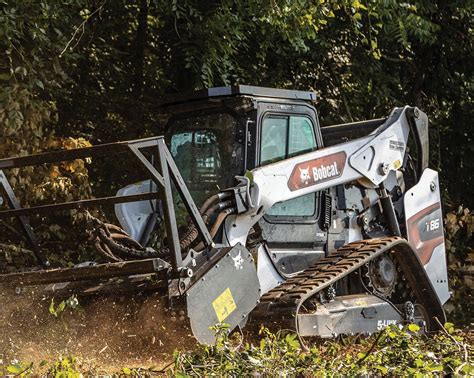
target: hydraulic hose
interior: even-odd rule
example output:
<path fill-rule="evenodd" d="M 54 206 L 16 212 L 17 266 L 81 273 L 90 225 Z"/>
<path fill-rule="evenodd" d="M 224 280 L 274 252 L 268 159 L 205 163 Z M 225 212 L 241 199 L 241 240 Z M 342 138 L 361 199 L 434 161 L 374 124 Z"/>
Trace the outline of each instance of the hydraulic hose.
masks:
<path fill-rule="evenodd" d="M 211 238 L 212 237 L 214 237 L 217 233 L 218 230 L 228 215 L 232 214 L 236 212 L 236 208 L 228 208 L 220 212 L 215 221 L 210 231 Z"/>
<path fill-rule="evenodd" d="M 89 232 L 97 250 L 110 261 L 120 261 L 124 258 L 143 258 L 164 257 L 168 255 L 169 251 L 168 247 L 164 246 L 157 250 L 150 248 L 146 248 L 131 237 L 122 229 L 116 225 L 105 223 L 87 213 L 88 223 L 92 226 Z M 219 193 L 206 200 L 200 210 L 204 222 L 207 226 L 212 221 L 217 213 L 219 213 L 213 224 L 211 236 L 214 236 L 223 221 L 227 215 L 221 214 L 232 205 L 232 201 L 226 199 L 230 197 L 231 193 Z M 193 223 L 186 230 L 180 240 L 180 248 L 184 250 L 190 247 L 196 240 L 199 234 L 198 230 Z"/>
<path fill-rule="evenodd" d="M 129 247 L 124 244 L 119 242 L 110 235 L 108 235 L 104 228 L 98 228 L 98 236 L 102 243 L 107 246 L 113 255 L 118 255 L 121 257 L 128 257 L 132 256 L 138 258 L 148 258 L 159 257 L 161 250 L 157 251 L 139 246 L 142 248 Z M 127 236 L 128 240 L 132 240 L 136 243 L 134 240 Z M 122 237 L 122 241 L 124 240 Z"/>
<path fill-rule="evenodd" d="M 224 192 L 220 192 L 208 198 L 200 208 L 200 213 L 202 216 L 205 224 L 207 225 L 209 218 L 220 208 L 222 208 L 221 201 L 230 197 L 231 193 Z M 180 241 L 181 246 L 182 250 L 188 248 L 198 236 L 198 231 L 193 222 L 187 228 L 183 234 Z"/>
<path fill-rule="evenodd" d="M 225 220 L 227 216 L 236 212 L 236 208 L 227 208 L 220 212 L 217 217 L 211 228 L 210 233 L 211 237 L 214 238 L 218 231 L 221 226 Z M 201 242 L 194 248 L 198 251 L 202 250 L 204 248 L 204 244 Z"/>
<path fill-rule="evenodd" d="M 216 204 L 211 208 L 210 207 L 202 217 L 207 216 L 208 219 L 209 217 L 217 212 L 219 212 L 231 206 L 232 205 L 232 201 L 228 200 L 228 201 L 219 202 Z"/>
<path fill-rule="evenodd" d="M 214 205 L 209 207 L 202 216 L 204 223 L 208 226 L 214 217 L 216 213 L 221 211 L 231 206 L 233 201 L 225 201 L 223 202 L 219 202 Z M 193 242 L 195 242 L 199 234 L 198 230 L 193 223 L 192 228 L 189 228 L 190 232 L 181 239 L 182 244 L 181 249 L 185 249 L 192 245 Z"/>
<path fill-rule="evenodd" d="M 220 192 L 210 197 L 209 197 L 203 204 L 200 209 L 200 211 L 201 215 L 205 213 L 211 205 L 214 205 L 214 203 L 219 201 L 220 202 L 225 199 L 229 198 L 232 194 L 228 192 Z"/>

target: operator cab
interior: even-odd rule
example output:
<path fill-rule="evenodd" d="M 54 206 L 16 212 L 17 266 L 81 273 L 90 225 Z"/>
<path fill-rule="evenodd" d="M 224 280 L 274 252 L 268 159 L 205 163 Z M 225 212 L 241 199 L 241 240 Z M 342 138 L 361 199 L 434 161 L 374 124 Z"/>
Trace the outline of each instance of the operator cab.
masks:
<path fill-rule="evenodd" d="M 312 92 L 245 86 L 233 86 L 206 89 L 186 94 L 167 96 L 161 104 L 161 111 L 168 115 L 165 130 L 168 146 L 191 194 L 198 207 L 211 195 L 221 190 L 236 185 L 233 178 L 257 167 L 322 148 L 323 144 L 316 111 L 310 102 L 316 100 L 316 94 Z M 267 241 L 268 253 L 281 275 L 287 276 L 303 269 L 323 255 L 327 249 L 327 233 L 322 223 L 323 197 L 320 193 L 313 193 L 291 200 L 275 204 L 259 222 L 263 239 Z"/>

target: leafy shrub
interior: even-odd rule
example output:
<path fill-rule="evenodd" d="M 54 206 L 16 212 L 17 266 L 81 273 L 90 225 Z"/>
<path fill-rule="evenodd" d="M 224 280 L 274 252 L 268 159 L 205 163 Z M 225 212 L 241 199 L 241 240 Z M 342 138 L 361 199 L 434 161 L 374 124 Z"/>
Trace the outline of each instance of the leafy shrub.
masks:
<path fill-rule="evenodd" d="M 70 138 L 56 137 L 46 126 L 56 121 L 55 108 L 51 103 L 41 100 L 27 88 L 18 84 L 0 89 L 0 158 L 20 156 L 55 150 L 87 147 L 91 145 L 85 138 Z M 26 207 L 48 203 L 70 201 L 74 199 L 91 197 L 91 192 L 86 160 L 75 160 L 54 164 L 8 169 L 5 173 L 22 207 Z M 49 258 L 57 265 L 65 265 L 61 257 L 65 251 L 60 244 L 75 243 L 78 238 L 84 239 L 84 234 L 75 232 L 66 232 L 66 227 L 75 225 L 80 219 L 77 212 L 64 212 L 51 215 L 46 223 L 44 216 L 33 216 L 29 219 L 41 241 L 48 243 L 42 249 L 55 251 Z M 26 245 L 24 236 L 18 232 L 16 220 L 0 221 L 4 254 L 0 259 L 9 263 L 15 262 L 17 268 L 31 265 L 34 261 L 31 253 L 27 254 L 20 248 L 8 247 L 8 244 L 30 248 Z M 5 203 L 3 207 L 9 206 Z"/>
<path fill-rule="evenodd" d="M 196 352 L 176 352 L 174 372 L 177 376 L 239 376 L 244 375 L 283 376 L 384 375 L 388 374 L 393 376 L 406 375 L 423 376 L 442 375 L 455 373 L 468 374 L 474 373 L 473 359 L 468 354 L 472 351 L 461 332 L 448 322 L 445 329 L 431 337 L 419 333 L 419 327 L 413 324 L 403 329 L 391 326 L 377 335 L 366 338 L 350 338 L 346 345 L 333 341 L 328 341 L 309 344 L 309 350 L 303 350 L 295 334 L 271 333 L 263 328 L 261 332 L 263 336 L 256 345 L 247 343 L 239 347 L 235 347 L 235 340 L 229 339 L 224 332 L 219 332 L 217 346 L 200 346 Z"/>
<path fill-rule="evenodd" d="M 215 346 L 199 346 L 195 351 L 175 351 L 174 361 L 160 371 L 152 367 L 121 367 L 118 360 L 114 375 L 121 376 L 149 376 L 164 375 L 181 377 L 198 376 L 294 376 L 303 377 L 326 376 L 417 376 L 474 375 L 474 362 L 472 356 L 472 334 L 456 329 L 452 323 L 446 323 L 442 331 L 430 336 L 422 333 L 417 325 L 411 324 L 402 329 L 396 326 L 391 326 L 380 332 L 369 337 L 353 336 L 345 338 L 344 342 L 332 340 L 321 341 L 305 340 L 307 348 L 303 348 L 295 334 L 279 332 L 275 334 L 262 327 L 260 333 L 260 340 L 244 343 L 240 336 L 229 338 L 226 327 L 217 327 L 217 342 Z M 100 372 L 104 373 L 101 367 L 84 364 L 79 357 L 62 357 L 51 363 L 43 360 L 37 367 L 31 363 L 15 361 L 8 365 L 0 367 L 0 375 L 33 376 L 42 371 L 48 371 L 48 376 L 61 377 L 74 377 L 96 375 Z"/>
<path fill-rule="evenodd" d="M 452 298 L 445 307 L 448 314 L 456 323 L 463 324 L 469 324 L 472 320 L 472 302 L 473 278 L 474 246 L 474 215 L 469 209 L 465 208 L 459 207 L 457 211 L 452 211 L 446 214 L 445 221 L 445 228 L 446 248 L 448 260 L 448 273 L 450 288 L 453 293 Z"/>
<path fill-rule="evenodd" d="M 78 362 L 77 358 L 73 357 L 65 357 L 67 358 L 62 358 L 58 361 L 54 363 L 50 370 L 49 369 L 48 375 L 57 378 L 64 378 L 68 377 L 73 378 L 78 378 L 83 376 L 80 371 Z"/>

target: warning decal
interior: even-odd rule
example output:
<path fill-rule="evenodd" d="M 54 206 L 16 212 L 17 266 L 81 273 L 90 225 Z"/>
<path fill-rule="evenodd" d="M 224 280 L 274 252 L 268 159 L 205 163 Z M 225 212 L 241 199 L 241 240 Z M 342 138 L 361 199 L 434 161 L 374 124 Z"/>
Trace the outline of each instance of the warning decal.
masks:
<path fill-rule="evenodd" d="M 219 322 L 221 322 L 227 318 L 237 307 L 235 303 L 231 292 L 229 288 L 226 288 L 212 303 L 213 307 Z"/>

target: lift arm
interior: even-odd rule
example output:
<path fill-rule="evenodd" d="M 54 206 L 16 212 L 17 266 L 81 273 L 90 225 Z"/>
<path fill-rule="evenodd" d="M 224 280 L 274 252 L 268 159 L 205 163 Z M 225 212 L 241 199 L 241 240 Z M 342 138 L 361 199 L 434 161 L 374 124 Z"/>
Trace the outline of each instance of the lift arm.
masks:
<path fill-rule="evenodd" d="M 369 188 L 376 188 L 385 180 L 391 171 L 396 171 L 402 166 L 407 146 L 408 137 L 414 122 L 417 129 L 426 129 L 428 125 L 427 115 L 416 109 L 407 106 L 403 108 L 395 108 L 385 122 L 370 134 L 364 137 L 257 168 L 252 171 L 253 177 L 253 184 L 245 201 L 247 210 L 228 220 L 227 227 L 228 242 L 232 245 L 238 242 L 244 243 L 251 227 L 275 204 L 341 184 L 349 183 L 357 180 Z M 416 139 L 419 133 L 415 132 Z"/>

